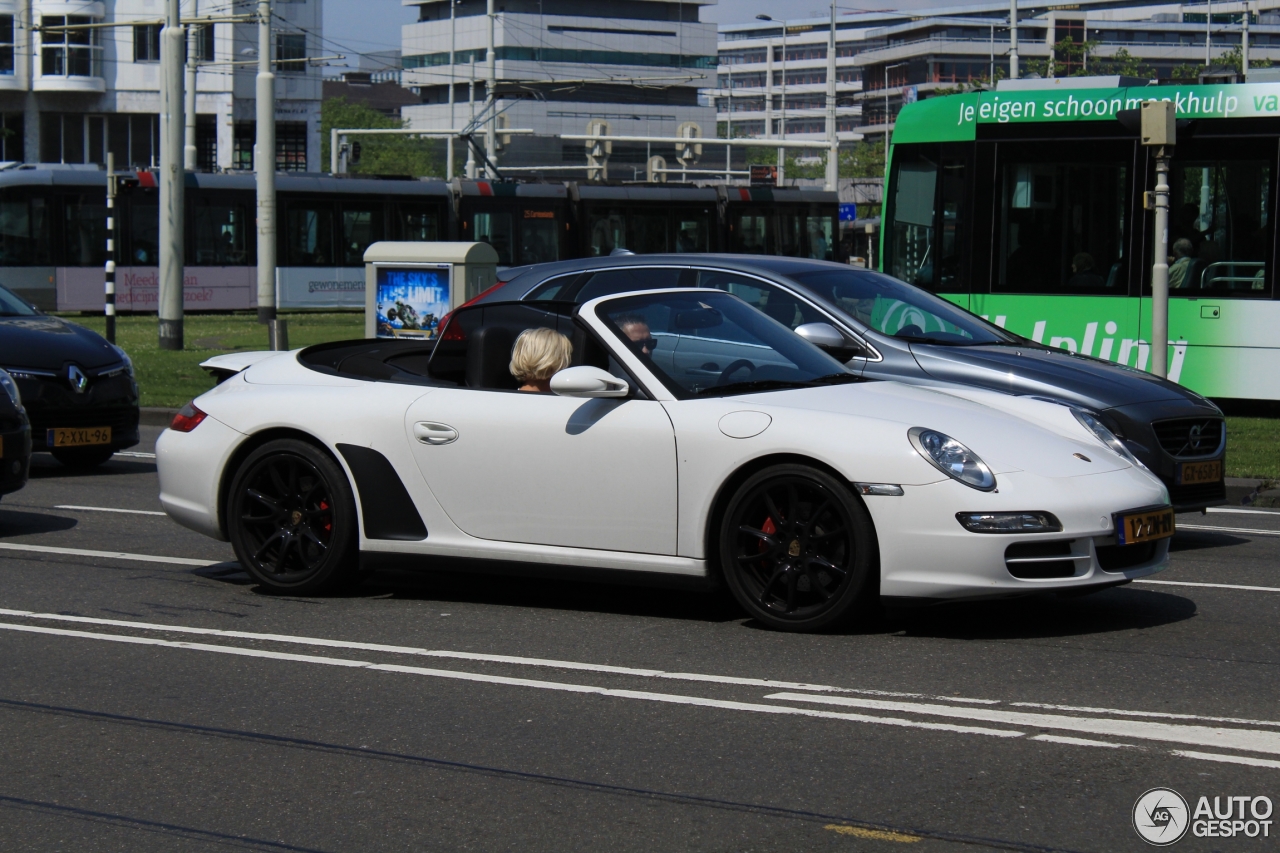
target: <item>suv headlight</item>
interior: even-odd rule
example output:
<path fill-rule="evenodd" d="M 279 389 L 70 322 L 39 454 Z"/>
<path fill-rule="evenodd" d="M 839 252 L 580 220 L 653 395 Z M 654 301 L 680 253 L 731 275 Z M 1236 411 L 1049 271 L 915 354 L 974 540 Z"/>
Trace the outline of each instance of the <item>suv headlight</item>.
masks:
<path fill-rule="evenodd" d="M 1146 466 L 1132 454 L 1119 438 L 1093 414 L 1077 408 L 1071 408 L 1072 413 L 1079 423 L 1092 433 L 1100 442 L 1113 452 L 1132 464 L 1145 470 Z"/>
<path fill-rule="evenodd" d="M 120 357 L 125 365 L 126 371 L 130 377 L 135 377 L 135 372 L 133 362 L 126 352 L 120 347 L 114 344 L 109 344 L 112 348 Z"/>
<path fill-rule="evenodd" d="M 996 480 L 990 469 L 974 452 L 958 441 L 938 431 L 920 427 L 914 427 L 909 430 L 908 436 L 914 448 L 928 461 L 945 474 L 966 485 L 981 491 L 993 491 L 996 486 Z"/>
<path fill-rule="evenodd" d="M 0 385 L 8 395 L 15 407 L 21 410 L 22 404 L 20 392 L 15 381 L 7 371 L 0 369 Z"/>

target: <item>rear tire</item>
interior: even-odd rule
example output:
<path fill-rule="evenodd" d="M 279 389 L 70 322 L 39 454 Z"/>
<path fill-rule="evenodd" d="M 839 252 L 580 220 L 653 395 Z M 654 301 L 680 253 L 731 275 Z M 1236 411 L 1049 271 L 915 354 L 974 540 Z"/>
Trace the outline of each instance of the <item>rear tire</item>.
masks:
<path fill-rule="evenodd" d="M 60 448 L 51 450 L 52 456 L 64 466 L 75 469 L 86 469 L 96 467 L 110 460 L 114 453 L 114 449 L 101 447 L 86 447 L 82 448 Z"/>
<path fill-rule="evenodd" d="M 824 471 L 798 464 L 783 464 L 764 469 L 749 477 L 730 498 L 721 524 L 720 551 L 724 577 L 735 598 L 755 619 L 774 629 L 795 632 L 810 632 L 833 628 L 875 604 L 877 566 L 875 531 L 869 514 L 844 483 Z"/>
<path fill-rule="evenodd" d="M 227 528 L 239 562 L 256 581 L 273 591 L 300 594 L 315 594 L 335 589 L 355 576 L 358 562 L 357 514 L 353 494 L 343 469 L 328 455 L 304 441 L 284 439 L 266 443 L 249 454 L 236 472 L 227 503 Z"/>

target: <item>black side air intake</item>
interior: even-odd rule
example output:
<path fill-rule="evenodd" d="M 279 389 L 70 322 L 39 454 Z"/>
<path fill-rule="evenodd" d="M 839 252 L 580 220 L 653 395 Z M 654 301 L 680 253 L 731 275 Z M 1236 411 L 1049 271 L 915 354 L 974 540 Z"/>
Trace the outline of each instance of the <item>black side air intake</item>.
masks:
<path fill-rule="evenodd" d="M 407 491 L 391 463 L 379 452 L 370 448 L 347 444 L 338 444 L 337 448 L 345 459 L 354 476 L 362 507 L 364 532 L 367 539 L 417 541 L 427 538 L 428 532 Z"/>

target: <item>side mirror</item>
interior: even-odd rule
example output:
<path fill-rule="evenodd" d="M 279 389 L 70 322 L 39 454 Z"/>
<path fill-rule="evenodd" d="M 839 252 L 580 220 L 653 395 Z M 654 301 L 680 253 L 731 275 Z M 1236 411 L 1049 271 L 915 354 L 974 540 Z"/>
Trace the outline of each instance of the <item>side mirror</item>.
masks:
<path fill-rule="evenodd" d="M 553 393 L 562 396 L 580 398 L 617 398 L 626 397 L 631 391 L 628 383 L 597 367 L 585 366 L 565 368 L 551 377 L 550 386 Z"/>
<path fill-rule="evenodd" d="M 814 322 L 800 325 L 794 330 L 796 334 L 813 344 L 824 349 L 842 349 L 848 346 L 844 336 L 832 325 L 822 322 Z"/>

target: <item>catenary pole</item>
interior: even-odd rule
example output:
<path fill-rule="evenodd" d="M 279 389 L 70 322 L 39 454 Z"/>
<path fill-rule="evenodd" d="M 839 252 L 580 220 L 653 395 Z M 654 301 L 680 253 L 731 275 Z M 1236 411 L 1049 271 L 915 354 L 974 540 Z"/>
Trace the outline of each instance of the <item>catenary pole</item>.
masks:
<path fill-rule="evenodd" d="M 188 30 L 185 70 L 184 124 L 185 128 L 183 156 L 185 170 L 194 172 L 197 168 L 196 123 L 197 60 L 196 52 L 198 27 L 192 26 Z"/>
<path fill-rule="evenodd" d="M 495 102 L 496 76 L 495 27 L 495 0 L 487 0 L 487 38 L 486 61 L 485 135 L 486 174 L 489 178 L 498 177 L 491 173 L 490 164 L 496 163 L 496 125 Z"/>
<path fill-rule="evenodd" d="M 116 293 L 115 282 L 115 205 L 117 185 L 114 167 L 114 153 L 109 151 L 106 154 L 107 195 L 106 202 L 107 213 L 106 222 L 106 258 L 104 270 L 104 311 L 106 338 L 108 342 L 115 343 L 115 297 Z"/>
<path fill-rule="evenodd" d="M 827 55 L 827 139 L 831 145 L 827 158 L 825 189 L 829 191 L 836 191 L 838 187 L 838 140 L 837 117 L 837 96 L 836 27 L 837 21 L 836 0 L 832 0 L 830 10 L 830 28 Z"/>
<path fill-rule="evenodd" d="M 450 34 L 448 94 L 449 116 L 449 128 L 457 128 L 455 116 L 456 56 L 456 7 L 458 0 L 448 0 L 450 7 Z M 446 179 L 452 181 L 454 174 L 455 144 L 454 136 L 450 136 L 446 143 Z"/>
<path fill-rule="evenodd" d="M 166 350 L 183 350 L 183 281 L 184 273 L 183 244 L 184 225 L 183 114 L 183 71 L 182 58 L 185 36 L 180 20 L 180 0 L 167 0 L 165 24 L 161 32 L 162 86 L 161 128 L 162 132 L 159 233 L 159 348 Z"/>
<path fill-rule="evenodd" d="M 1010 79 L 1018 79 L 1019 75 L 1018 36 L 1018 19 L 1017 0 L 1010 0 L 1010 49 L 1009 53 L 1010 71 Z"/>
<path fill-rule="evenodd" d="M 275 83 L 271 63 L 271 0 L 258 0 L 258 69 L 256 81 L 256 133 L 254 162 L 257 186 L 257 252 L 258 256 L 257 277 L 258 320 L 267 324 L 276 318 L 276 142 L 274 105 Z"/>

